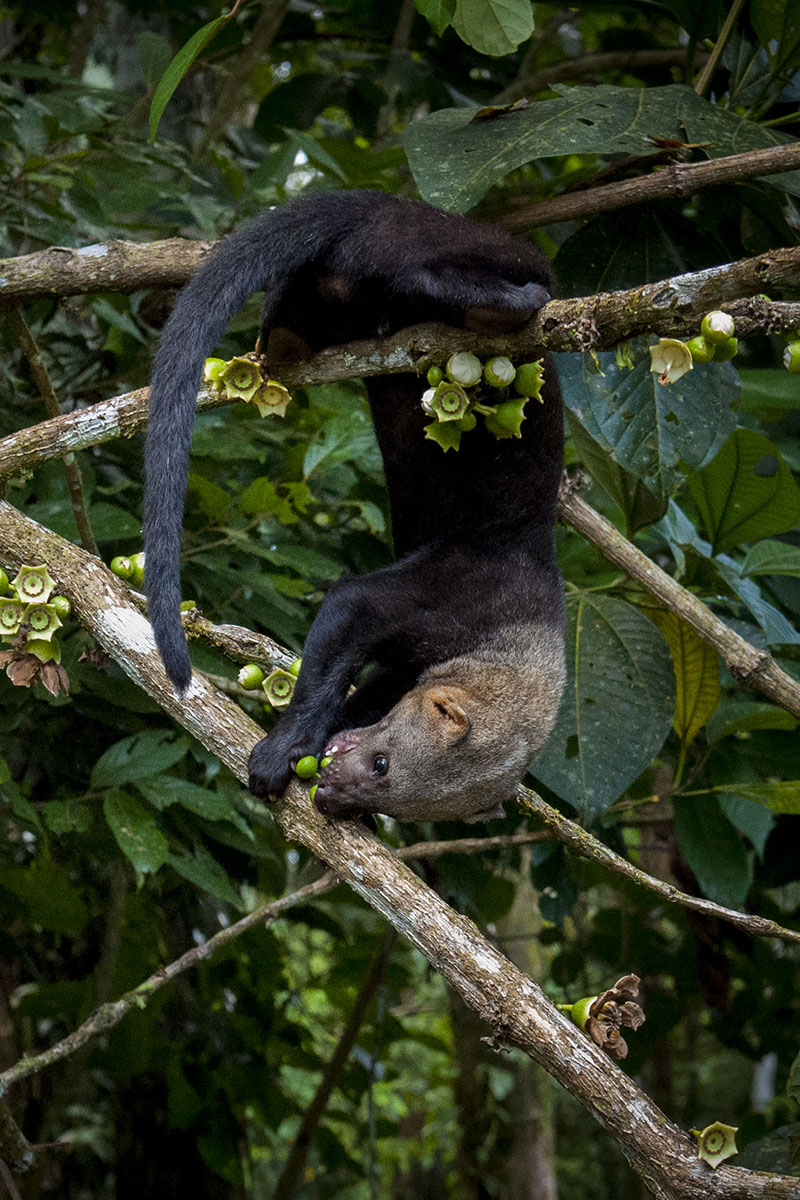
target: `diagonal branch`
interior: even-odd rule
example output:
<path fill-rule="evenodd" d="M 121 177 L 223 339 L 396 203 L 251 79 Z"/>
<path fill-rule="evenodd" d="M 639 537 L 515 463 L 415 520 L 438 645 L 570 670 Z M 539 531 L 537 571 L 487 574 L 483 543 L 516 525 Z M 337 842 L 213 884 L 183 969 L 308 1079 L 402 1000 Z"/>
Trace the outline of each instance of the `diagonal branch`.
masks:
<path fill-rule="evenodd" d="M 671 1123 L 629 1077 L 617 1068 L 550 1003 L 540 988 L 503 957 L 468 919 L 453 911 L 364 827 L 351 821 L 328 823 L 314 807 L 298 782 L 271 809 L 287 838 L 304 844 L 419 949 L 467 1003 L 491 1024 L 495 1037 L 524 1050 L 576 1097 L 620 1144 L 631 1165 L 660 1200 L 791 1200 L 796 1196 L 797 1179 L 721 1166 L 712 1173 L 698 1159 L 690 1137 Z M 49 563 L 65 592 L 71 596 L 77 616 L 133 680 L 242 779 L 246 777 L 247 754 L 261 731 L 238 708 L 196 676 L 182 699 L 177 696 L 163 672 L 148 623 L 131 604 L 122 585 L 95 559 L 0 501 L 0 541 L 12 563 L 32 556 Z"/>

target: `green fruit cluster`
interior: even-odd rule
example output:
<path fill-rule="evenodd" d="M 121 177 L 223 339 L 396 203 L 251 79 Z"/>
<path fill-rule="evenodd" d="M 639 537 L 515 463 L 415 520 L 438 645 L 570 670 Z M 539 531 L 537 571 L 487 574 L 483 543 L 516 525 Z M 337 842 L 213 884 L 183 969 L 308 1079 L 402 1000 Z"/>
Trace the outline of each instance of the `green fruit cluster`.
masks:
<path fill-rule="evenodd" d="M 423 395 L 421 404 L 425 413 L 435 419 L 425 429 L 426 438 L 435 442 L 445 451 L 459 449 L 462 435 L 475 429 L 478 416 L 483 416 L 487 430 L 499 439 L 521 436 L 521 423 L 525 418 L 524 407 L 532 396 L 542 403 L 541 389 L 544 379 L 541 361 L 528 362 L 515 367 L 511 360 L 503 356 L 496 356 L 483 363 L 473 352 L 461 351 L 451 356 L 445 367 L 433 366 L 427 373 L 428 388 Z"/>
<path fill-rule="evenodd" d="M 292 397 L 287 389 L 276 380 L 265 379 L 258 359 L 254 356 L 237 356 L 228 361 L 211 357 L 204 362 L 203 379 L 208 387 L 232 400 L 241 400 L 255 405 L 262 417 L 269 415 L 284 416 Z"/>
<path fill-rule="evenodd" d="M 2 664 L 16 683 L 43 682 L 53 694 L 68 690 L 68 679 L 63 671 L 52 677 L 43 675 L 34 662 L 30 668 L 31 659 L 37 660 L 40 665 L 61 663 L 61 649 L 56 633 L 71 613 L 71 604 L 67 597 L 53 594 L 56 586 L 45 564 L 34 565 L 22 565 L 14 579 L 10 581 L 6 572 L 0 568 L 0 643 L 5 643 L 8 648 L 2 652 Z"/>

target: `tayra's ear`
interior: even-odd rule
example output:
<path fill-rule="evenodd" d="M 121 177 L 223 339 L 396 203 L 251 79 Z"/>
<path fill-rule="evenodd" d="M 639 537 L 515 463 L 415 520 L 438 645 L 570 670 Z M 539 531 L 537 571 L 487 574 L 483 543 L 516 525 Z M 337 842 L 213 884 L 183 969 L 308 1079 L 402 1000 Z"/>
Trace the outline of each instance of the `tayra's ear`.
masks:
<path fill-rule="evenodd" d="M 464 738 L 469 732 L 471 725 L 465 706 L 468 697 L 464 690 L 453 686 L 433 686 L 425 690 L 423 701 L 423 712 L 433 737 L 446 745 L 454 744 Z"/>

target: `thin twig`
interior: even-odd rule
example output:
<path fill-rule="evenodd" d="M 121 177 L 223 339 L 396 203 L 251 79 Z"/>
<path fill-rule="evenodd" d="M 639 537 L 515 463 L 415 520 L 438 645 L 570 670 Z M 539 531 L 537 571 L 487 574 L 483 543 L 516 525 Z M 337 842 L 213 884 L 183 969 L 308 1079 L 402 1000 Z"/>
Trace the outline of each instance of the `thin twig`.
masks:
<path fill-rule="evenodd" d="M 517 800 L 522 810 L 540 818 L 559 840 L 576 853 L 592 860 L 654 893 L 666 901 L 727 922 L 753 936 L 778 939 L 789 943 L 800 944 L 800 931 L 791 930 L 763 917 L 744 913 L 716 904 L 711 901 L 684 893 L 674 886 L 653 877 L 617 854 L 581 827 L 550 806 L 531 789 L 521 787 L 517 794 Z"/>
<path fill-rule="evenodd" d="M 61 409 L 40 350 L 21 312 L 13 310 L 8 313 L 8 321 L 26 356 L 34 383 L 38 389 L 46 412 L 50 419 L 61 418 Z M 97 555 L 99 551 L 90 523 L 84 494 L 81 470 L 74 453 L 67 452 L 63 459 L 70 500 L 81 543 L 88 552 Z"/>
<path fill-rule="evenodd" d="M 727 42 L 735 26 L 736 21 L 744 4 L 744 0 L 733 0 L 732 6 L 710 55 L 698 79 L 694 91 L 701 96 L 705 93 Z"/>
<path fill-rule="evenodd" d="M 579 497 L 567 481 L 559 490 L 558 511 L 560 519 L 569 523 L 608 558 L 655 596 L 719 653 L 734 679 L 742 686 L 755 689 L 800 718 L 800 682 L 783 670 L 769 653 L 753 646 L 732 629 L 692 593 L 683 587 L 629 541 L 605 518 Z"/>
<path fill-rule="evenodd" d="M 696 163 L 672 162 L 647 175 L 565 193 L 537 203 L 517 205 L 491 215 L 492 221 L 510 231 L 523 232 L 535 227 L 592 216 L 634 205 L 651 203 L 663 199 L 685 199 L 706 188 L 742 182 L 751 178 L 781 174 L 800 167 L 800 140 Z"/>

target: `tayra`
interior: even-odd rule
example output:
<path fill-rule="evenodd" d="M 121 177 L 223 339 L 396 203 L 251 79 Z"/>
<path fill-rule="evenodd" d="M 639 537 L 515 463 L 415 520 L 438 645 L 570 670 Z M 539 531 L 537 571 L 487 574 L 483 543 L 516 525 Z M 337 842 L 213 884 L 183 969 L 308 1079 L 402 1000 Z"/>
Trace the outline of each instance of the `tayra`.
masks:
<path fill-rule="evenodd" d="M 553 363 L 546 358 L 543 403 L 528 402 L 521 438 L 496 439 L 480 422 L 452 453 L 424 438 L 423 382 L 408 373 L 367 380 L 370 405 L 385 468 L 397 562 L 365 576 L 345 579 L 331 588 L 310 630 L 293 700 L 271 734 L 255 746 L 250 759 L 250 787 L 261 798 L 282 793 L 298 758 L 328 750 L 334 760 L 324 769 L 315 802 L 327 816 L 379 812 L 401 819 L 480 819 L 498 811 L 552 731 L 564 682 L 562 585 L 554 554 L 555 500 L 562 462 L 562 408 Z M 489 334 L 519 328 L 549 298 L 550 268 L 541 252 L 493 227 L 388 195 L 358 189 L 304 198 L 269 212 L 224 240 L 184 289 L 167 324 L 153 367 L 146 452 L 145 536 L 147 591 L 154 634 L 168 674 L 181 692 L 190 684 L 191 667 L 180 619 L 179 547 L 193 417 L 202 366 L 233 314 L 256 289 L 267 293 L 259 344 L 277 375 L 282 361 L 354 339 L 383 335 L 429 319 Z"/>

